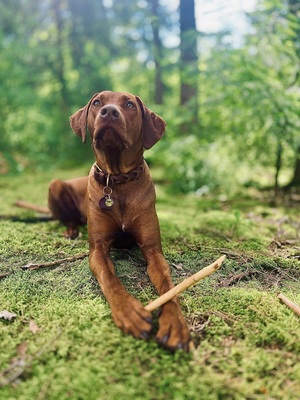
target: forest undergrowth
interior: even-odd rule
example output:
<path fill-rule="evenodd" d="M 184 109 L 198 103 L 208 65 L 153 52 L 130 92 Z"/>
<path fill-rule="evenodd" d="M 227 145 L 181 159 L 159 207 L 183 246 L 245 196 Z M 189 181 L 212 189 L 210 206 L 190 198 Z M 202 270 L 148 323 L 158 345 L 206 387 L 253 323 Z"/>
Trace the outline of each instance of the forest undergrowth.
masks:
<path fill-rule="evenodd" d="M 88 258 L 87 228 L 83 227 L 76 241 L 63 238 L 64 228 L 57 221 L 45 220 L 38 214 L 14 207 L 14 203 L 21 199 L 45 206 L 48 182 L 54 177 L 65 178 L 86 174 L 84 168 L 70 171 L 64 170 L 0 177 L 1 204 L 0 261 L 0 316 L 5 309 L 7 319 L 0 317 L 0 399 L 156 399 L 299 399 L 300 387 L 300 319 L 293 311 L 279 301 L 277 296 L 280 292 L 300 305 L 300 237 L 299 200 L 296 195 L 279 199 L 275 205 L 273 193 L 246 188 L 233 196 L 211 193 L 201 196 L 171 194 L 164 185 L 157 184 L 157 209 L 160 221 L 164 253 L 170 265 L 174 282 L 178 283 L 225 254 L 227 258 L 220 270 L 180 295 L 180 301 L 191 331 L 194 347 L 188 355 L 180 351 L 173 354 L 159 347 L 154 340 L 158 314 L 154 313 L 154 334 L 149 341 L 137 340 L 120 332 L 111 319 L 109 307 L 89 269 Z M 146 265 L 138 249 L 127 251 L 113 250 L 112 255 L 117 274 L 130 292 L 145 305 L 157 296 L 146 272 Z M 22 270 L 23 265 L 45 263 L 71 258 L 77 255 L 84 255 L 81 259 L 59 262 L 55 265 L 33 270 Z"/>

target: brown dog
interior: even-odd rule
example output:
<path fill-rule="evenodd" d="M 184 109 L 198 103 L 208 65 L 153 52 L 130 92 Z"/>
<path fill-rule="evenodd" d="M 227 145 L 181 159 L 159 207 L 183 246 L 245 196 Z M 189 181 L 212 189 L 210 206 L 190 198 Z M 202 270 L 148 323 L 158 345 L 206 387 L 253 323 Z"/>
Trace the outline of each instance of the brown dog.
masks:
<path fill-rule="evenodd" d="M 159 225 L 155 209 L 155 189 L 146 163 L 143 158 L 143 151 L 152 147 L 164 135 L 165 125 L 164 120 L 146 107 L 139 97 L 130 94 L 105 91 L 94 95 L 87 105 L 70 117 L 71 128 L 85 143 L 87 127 L 89 131 L 96 162 L 91 169 L 88 180 L 88 198 L 87 213 L 90 254 L 90 267 L 98 281 L 105 296 L 110 305 L 113 319 L 119 328 L 135 337 L 147 339 L 151 330 L 151 314 L 145 310 L 142 304 L 128 293 L 116 275 L 114 267 L 109 255 L 112 244 L 120 234 L 128 233 L 133 237 L 140 247 L 147 262 L 147 273 L 160 295 L 173 287 L 169 267 L 162 253 Z M 77 180 L 64 183 L 60 181 L 53 181 L 50 193 L 56 192 L 56 198 L 64 194 L 65 206 L 56 208 L 53 194 L 49 197 L 53 214 L 66 224 L 71 234 L 84 219 L 85 201 L 84 192 L 86 183 L 83 179 L 80 184 Z M 177 298 L 175 298 L 163 306 L 159 321 L 159 329 L 156 337 L 158 342 L 168 349 L 188 349 L 190 335 Z M 73 210 L 77 217 L 71 221 Z M 61 217 L 68 208 L 69 213 Z M 80 195 L 77 191 L 79 186 Z"/>

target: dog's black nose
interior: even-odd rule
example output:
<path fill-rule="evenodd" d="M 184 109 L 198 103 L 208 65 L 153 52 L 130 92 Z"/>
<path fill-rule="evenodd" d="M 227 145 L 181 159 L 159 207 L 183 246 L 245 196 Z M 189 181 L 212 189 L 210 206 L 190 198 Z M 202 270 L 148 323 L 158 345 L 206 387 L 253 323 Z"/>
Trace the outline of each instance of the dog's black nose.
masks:
<path fill-rule="evenodd" d="M 114 120 L 119 118 L 120 117 L 120 113 L 117 108 L 113 105 L 106 105 L 101 109 L 100 114 L 101 118 Z"/>

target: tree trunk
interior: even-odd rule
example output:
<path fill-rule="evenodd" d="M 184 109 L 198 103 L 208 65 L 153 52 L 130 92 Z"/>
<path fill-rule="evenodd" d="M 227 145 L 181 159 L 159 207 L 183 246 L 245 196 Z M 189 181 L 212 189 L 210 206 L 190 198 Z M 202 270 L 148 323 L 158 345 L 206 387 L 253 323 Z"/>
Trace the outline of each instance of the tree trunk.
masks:
<path fill-rule="evenodd" d="M 198 73 L 197 37 L 195 17 L 195 4 L 194 0 L 180 0 L 180 62 L 181 84 L 180 101 L 182 105 L 189 106 L 192 113 L 192 119 L 197 121 L 197 110 L 198 106 L 197 97 L 198 91 L 197 89 Z"/>
<path fill-rule="evenodd" d="M 63 103 L 63 107 L 65 111 L 69 111 L 69 99 L 66 79 L 65 78 L 65 66 L 63 54 L 63 22 L 61 14 L 61 0 L 52 0 L 52 4 L 54 15 L 54 19 L 56 27 L 57 33 L 56 45 L 57 49 L 57 59 L 53 66 L 57 80 L 58 80 L 61 86 L 61 92 Z"/>
<path fill-rule="evenodd" d="M 297 155 L 295 163 L 294 174 L 292 181 L 294 185 L 300 186 L 300 145 L 298 148 Z"/>
<path fill-rule="evenodd" d="M 285 187 L 286 190 L 288 190 L 295 186 L 300 187 L 300 145 L 297 150 L 295 163 L 294 165 L 294 169 L 293 176 L 291 180 Z"/>
<path fill-rule="evenodd" d="M 277 150 L 275 167 L 276 171 L 275 172 L 275 198 L 277 198 L 279 193 L 279 173 L 281 169 L 282 165 L 282 154 L 283 150 L 281 141 L 279 139 L 277 146 Z"/>
<path fill-rule="evenodd" d="M 158 4 L 158 0 L 151 0 L 151 8 L 152 14 L 151 23 L 153 34 L 153 52 L 155 67 L 155 87 L 154 100 L 156 104 L 163 104 L 163 97 L 164 87 L 162 77 L 162 68 L 161 64 L 162 58 L 162 43 L 159 34 L 159 21 Z"/>
<path fill-rule="evenodd" d="M 293 179 L 285 186 L 285 190 L 295 186 L 300 186 L 300 146 L 298 146 L 296 153 L 296 158 L 294 166 Z M 300 10 L 300 0 L 289 0 L 288 5 L 289 3 L 289 11 L 293 16 L 299 20 Z M 300 25 L 298 22 L 298 27 L 294 28 L 295 34 L 293 42 L 295 50 L 297 57 L 300 62 Z M 300 74 L 299 69 L 294 80 L 294 85 L 299 80 Z"/>
<path fill-rule="evenodd" d="M 289 13 L 291 13 L 295 18 L 297 20 L 299 19 L 300 7 L 300 1 L 298 0 L 288 0 L 288 3 Z M 295 27 L 295 25 L 292 26 L 294 26 L 293 30 L 295 31 L 296 35 L 294 38 L 294 43 L 298 57 L 300 58 L 300 45 L 298 41 L 300 34 L 300 27 L 299 25 Z"/>

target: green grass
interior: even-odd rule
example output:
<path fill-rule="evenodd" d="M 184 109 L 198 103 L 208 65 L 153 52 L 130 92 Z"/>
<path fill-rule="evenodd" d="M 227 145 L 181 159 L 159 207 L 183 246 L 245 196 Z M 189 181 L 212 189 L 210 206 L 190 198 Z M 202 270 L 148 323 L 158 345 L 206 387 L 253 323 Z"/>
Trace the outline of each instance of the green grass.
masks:
<path fill-rule="evenodd" d="M 299 252 L 299 204 L 292 207 L 269 207 L 267 199 L 256 193 L 247 192 L 225 201 L 219 195 L 202 198 L 170 195 L 163 186 L 157 186 L 157 208 L 161 225 L 164 253 L 171 266 L 173 279 L 176 284 L 226 253 L 227 259 L 219 271 L 196 286 L 185 291 L 180 297 L 183 310 L 192 332 L 195 348 L 190 354 L 179 352 L 172 354 L 157 346 L 154 339 L 146 342 L 122 334 L 112 322 L 108 305 L 89 269 L 87 259 L 39 270 L 23 271 L 20 266 L 34 262 L 46 262 L 88 252 L 87 229 L 83 228 L 80 237 L 74 241 L 63 239 L 64 228 L 54 221 L 34 223 L 16 222 L 2 218 L 0 238 L 0 273 L 13 272 L 10 276 L 0 280 L 0 311 L 7 310 L 18 315 L 13 321 L 0 320 L 0 399 L 34 399 L 147 399 L 151 400 L 168 399 L 299 399 L 300 387 L 300 318 L 277 300 L 279 290 L 295 302 L 300 303 L 299 282 L 300 273 Z M 48 183 L 54 176 L 64 178 L 86 174 L 88 167 L 74 171 L 60 171 L 0 178 L 1 215 L 17 215 L 22 219 L 36 215 L 14 207 L 13 202 L 20 198 L 45 206 Z M 129 252 L 114 251 L 112 255 L 118 275 L 129 291 L 145 304 L 157 296 L 146 274 L 146 266 L 137 248 Z M 230 283 L 230 278 L 250 270 L 256 273 Z"/>

